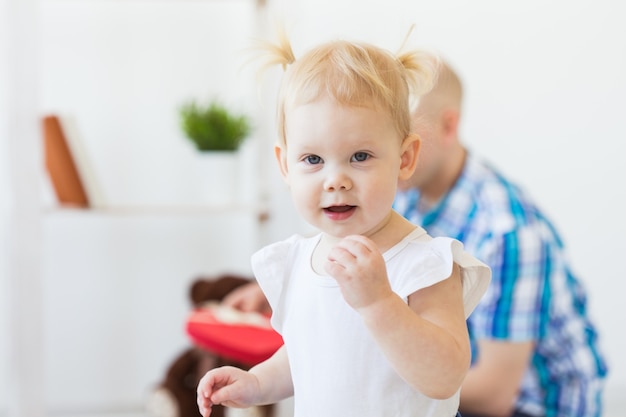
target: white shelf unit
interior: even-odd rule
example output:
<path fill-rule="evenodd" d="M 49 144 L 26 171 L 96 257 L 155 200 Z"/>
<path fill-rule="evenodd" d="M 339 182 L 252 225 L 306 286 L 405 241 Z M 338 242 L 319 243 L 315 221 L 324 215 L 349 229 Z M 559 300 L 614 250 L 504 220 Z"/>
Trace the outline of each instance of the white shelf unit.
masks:
<path fill-rule="evenodd" d="M 154 208 L 142 210 L 59 210 L 46 213 L 42 220 L 43 349 L 46 407 L 50 414 L 85 414 L 115 410 L 139 410 L 143 407 L 146 395 L 163 376 L 167 367 L 178 353 L 190 344 L 184 332 L 184 320 L 190 309 L 188 294 L 191 282 L 200 276 L 212 276 L 225 272 L 232 272 L 250 276 L 249 257 L 259 246 L 259 228 L 262 211 L 238 207 L 233 210 Z"/>

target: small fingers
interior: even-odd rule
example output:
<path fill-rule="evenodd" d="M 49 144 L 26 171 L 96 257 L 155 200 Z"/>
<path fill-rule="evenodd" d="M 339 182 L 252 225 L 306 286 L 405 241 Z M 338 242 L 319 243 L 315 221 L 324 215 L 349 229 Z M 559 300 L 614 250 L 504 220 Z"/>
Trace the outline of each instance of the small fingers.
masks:
<path fill-rule="evenodd" d="M 355 257 L 364 256 L 368 256 L 372 253 L 377 251 L 375 244 L 368 238 L 364 236 L 358 235 L 351 235 L 346 237 L 339 242 L 336 247 L 338 248 L 342 248 L 347 251 Z"/>
<path fill-rule="evenodd" d="M 213 403 L 206 397 L 202 396 L 198 393 L 197 402 L 199 411 L 202 416 L 207 417 L 211 414 L 212 408 Z"/>
<path fill-rule="evenodd" d="M 328 260 L 332 263 L 337 263 L 345 267 L 361 260 L 367 260 L 374 254 L 378 252 L 376 247 L 371 240 L 363 236 L 353 235 L 343 239 L 329 251 Z"/>
<path fill-rule="evenodd" d="M 350 251 L 343 247 L 335 246 L 329 252 L 328 256 L 328 260 L 333 263 L 338 263 L 344 265 L 349 262 L 354 261 L 355 257 Z"/>
<path fill-rule="evenodd" d="M 329 258 L 328 262 L 325 263 L 324 266 L 326 273 L 333 277 L 337 277 L 337 276 L 345 271 L 345 267 L 343 266 L 339 263 Z"/>
<path fill-rule="evenodd" d="M 211 383 L 208 379 L 210 374 L 206 373 L 203 378 L 199 381 L 197 391 L 197 403 L 199 411 L 204 417 L 208 417 L 211 413 L 211 410 L 213 403 L 210 398 L 210 391 L 206 388 L 211 386 Z"/>

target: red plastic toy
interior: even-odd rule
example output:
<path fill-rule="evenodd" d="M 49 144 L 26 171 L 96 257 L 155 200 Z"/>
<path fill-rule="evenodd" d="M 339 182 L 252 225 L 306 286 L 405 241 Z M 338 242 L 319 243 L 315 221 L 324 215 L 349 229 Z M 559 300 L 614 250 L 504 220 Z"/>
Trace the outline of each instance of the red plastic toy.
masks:
<path fill-rule="evenodd" d="M 195 344 L 217 354 L 236 361 L 251 365 L 259 363 L 272 356 L 283 344 L 283 338 L 271 328 L 269 317 L 258 313 L 242 312 L 215 304 L 193 310 L 186 323 L 186 331 Z"/>

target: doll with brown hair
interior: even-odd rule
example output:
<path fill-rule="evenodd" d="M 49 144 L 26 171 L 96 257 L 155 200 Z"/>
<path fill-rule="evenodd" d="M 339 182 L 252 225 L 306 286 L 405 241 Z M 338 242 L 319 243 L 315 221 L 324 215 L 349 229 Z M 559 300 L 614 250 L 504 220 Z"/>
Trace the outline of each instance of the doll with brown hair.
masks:
<path fill-rule="evenodd" d="M 213 368 L 224 366 L 233 366 L 243 369 L 248 369 L 252 364 L 236 360 L 207 349 L 194 345 L 185 350 L 176 357 L 167 369 L 163 379 L 150 394 L 147 403 L 147 409 L 150 415 L 157 417 L 200 417 L 196 401 L 196 390 L 198 382 L 204 373 Z M 243 287 L 251 281 L 251 277 L 229 274 L 199 277 L 192 283 L 189 293 L 190 300 L 194 309 L 202 308 L 207 302 L 217 302 L 221 301 L 235 290 Z M 275 406 L 271 404 L 250 411 L 249 416 L 264 417 L 273 417 Z M 225 407 L 216 405 L 213 410 L 213 417 L 223 417 L 227 415 Z"/>

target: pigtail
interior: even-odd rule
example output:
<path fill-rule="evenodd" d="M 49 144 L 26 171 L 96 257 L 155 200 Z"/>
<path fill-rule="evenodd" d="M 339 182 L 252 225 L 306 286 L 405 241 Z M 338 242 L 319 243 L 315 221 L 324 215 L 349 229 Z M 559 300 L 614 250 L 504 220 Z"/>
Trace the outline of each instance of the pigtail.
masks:
<path fill-rule="evenodd" d="M 407 82 L 413 95 L 417 96 L 421 96 L 429 92 L 435 84 L 439 65 L 439 59 L 435 56 L 425 52 L 414 51 L 400 54 L 397 58 L 401 65 L 405 68 L 407 77 Z"/>
<path fill-rule="evenodd" d="M 257 57 L 263 61 L 260 68 L 261 72 L 272 66 L 279 65 L 286 71 L 287 66 L 295 62 L 295 57 L 289 40 L 284 29 L 280 26 L 277 32 L 277 43 L 261 40 L 257 42 Z"/>
<path fill-rule="evenodd" d="M 396 56 L 397 61 L 403 66 L 406 72 L 406 79 L 410 89 L 412 98 L 417 98 L 429 92 L 435 84 L 440 63 L 438 57 L 425 51 L 411 50 L 413 51 L 403 51 L 413 30 L 415 25 L 411 25 Z"/>

